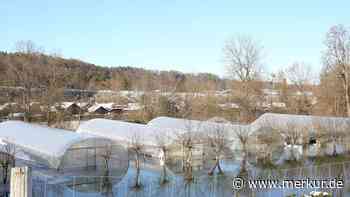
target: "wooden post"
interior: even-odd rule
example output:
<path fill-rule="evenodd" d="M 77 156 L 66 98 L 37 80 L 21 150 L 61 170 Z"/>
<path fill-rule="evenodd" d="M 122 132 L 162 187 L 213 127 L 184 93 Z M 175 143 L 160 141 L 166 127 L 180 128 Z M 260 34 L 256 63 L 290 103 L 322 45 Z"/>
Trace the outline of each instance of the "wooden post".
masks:
<path fill-rule="evenodd" d="M 10 197 L 32 197 L 32 184 L 31 169 L 28 167 L 16 167 L 11 169 L 11 176 L 10 193 Z"/>

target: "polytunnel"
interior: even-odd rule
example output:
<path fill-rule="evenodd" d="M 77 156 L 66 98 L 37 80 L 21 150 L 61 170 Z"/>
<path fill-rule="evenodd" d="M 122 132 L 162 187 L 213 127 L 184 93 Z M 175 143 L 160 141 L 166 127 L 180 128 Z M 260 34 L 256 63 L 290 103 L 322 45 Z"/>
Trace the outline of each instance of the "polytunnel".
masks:
<path fill-rule="evenodd" d="M 246 130 L 249 134 L 253 134 L 261 129 L 265 127 L 271 127 L 279 129 L 285 129 L 288 124 L 292 124 L 298 128 L 310 128 L 312 131 L 316 126 L 323 127 L 344 127 L 350 125 L 350 118 L 332 117 L 315 116 L 307 115 L 279 114 L 277 113 L 265 113 L 253 122 L 251 124 L 243 125 L 239 124 L 221 123 L 215 123 L 207 121 L 203 121 L 183 119 L 178 118 L 166 117 L 158 117 L 153 119 L 149 121 L 148 125 L 161 128 L 168 128 L 184 130 L 189 131 L 201 131 L 213 129 L 219 125 L 232 133 L 236 131 Z"/>
<path fill-rule="evenodd" d="M 143 144 L 147 146 L 158 146 L 159 141 L 159 137 L 163 138 L 166 143 L 172 143 L 172 140 L 174 140 L 176 135 L 182 132 L 181 130 L 173 129 L 152 127 L 147 125 L 113 120 L 103 119 L 92 119 L 81 124 L 77 130 L 78 133 L 90 134 L 110 139 L 126 146 L 128 146 L 135 138 Z"/>
<path fill-rule="evenodd" d="M 208 121 L 204 121 L 184 119 L 179 118 L 165 117 L 158 117 L 149 121 L 147 125 L 154 127 L 181 130 L 185 133 L 188 132 L 200 133 L 205 135 L 206 133 L 215 132 L 219 130 L 225 132 L 228 139 L 232 140 L 232 149 L 240 149 L 240 143 L 237 137 L 237 134 L 243 134 L 244 132 L 248 132 L 249 127 L 245 125 L 225 123 L 219 123 Z"/>
<path fill-rule="evenodd" d="M 20 121 L 7 121 L 0 124 L 0 138 L 6 146 L 6 144 L 16 147 L 16 156 L 21 154 L 21 159 L 29 161 L 35 165 L 45 166 L 49 169 L 55 169 L 61 171 L 70 171 L 80 169 L 96 169 L 105 167 L 103 155 L 105 154 L 106 150 L 113 146 L 113 155 L 115 155 L 119 158 L 113 158 L 120 164 L 123 160 L 127 160 L 127 151 L 122 147 L 113 143 L 112 141 L 108 139 L 86 134 L 81 134 L 74 132 L 61 129 L 52 128 L 40 125 L 27 123 Z"/>
<path fill-rule="evenodd" d="M 249 125 L 252 131 L 253 130 L 257 130 L 265 126 L 271 126 L 277 128 L 283 129 L 284 128 L 289 125 L 287 124 L 293 124 L 293 126 L 301 128 L 303 127 L 307 128 L 311 128 L 311 129 L 317 126 L 324 127 L 328 127 L 332 126 L 332 124 L 339 126 L 345 126 L 349 124 L 350 122 L 350 118 L 334 117 L 319 116 L 305 115 L 283 114 L 273 113 L 265 113 L 256 120 Z"/>

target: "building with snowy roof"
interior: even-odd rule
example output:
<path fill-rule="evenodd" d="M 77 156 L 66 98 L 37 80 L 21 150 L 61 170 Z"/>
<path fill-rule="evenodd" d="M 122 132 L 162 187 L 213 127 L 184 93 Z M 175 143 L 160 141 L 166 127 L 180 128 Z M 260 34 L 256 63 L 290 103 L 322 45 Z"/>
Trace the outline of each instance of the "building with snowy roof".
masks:
<path fill-rule="evenodd" d="M 0 139 L 3 143 L 2 146 L 10 145 L 16 147 L 16 157 L 35 166 L 39 166 L 46 169 L 53 169 L 64 172 L 66 171 L 95 169 L 104 169 L 105 163 L 103 156 L 105 154 L 106 150 L 113 146 L 113 153 L 115 160 L 120 160 L 127 159 L 127 151 L 122 147 L 113 143 L 112 141 L 108 139 L 86 134 L 80 134 L 75 132 L 59 129 L 51 128 L 39 125 L 26 123 L 21 121 L 7 121 L 0 124 Z M 117 161 L 120 165 L 120 161 Z"/>

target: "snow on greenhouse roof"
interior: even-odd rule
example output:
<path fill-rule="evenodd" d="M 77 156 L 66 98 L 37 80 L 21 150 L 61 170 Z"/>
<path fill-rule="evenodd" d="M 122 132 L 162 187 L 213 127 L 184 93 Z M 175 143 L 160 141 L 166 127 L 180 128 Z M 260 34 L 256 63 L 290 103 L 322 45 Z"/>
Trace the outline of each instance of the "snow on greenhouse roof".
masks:
<path fill-rule="evenodd" d="M 146 145 L 153 146 L 157 144 L 156 139 L 157 136 L 160 135 L 172 138 L 172 136 L 176 131 L 171 129 L 157 128 L 142 124 L 132 123 L 120 121 L 104 119 L 92 119 L 81 124 L 76 132 L 81 133 L 86 133 L 106 138 L 122 142 L 129 143 L 132 141 L 133 137 L 138 137 L 140 141 Z"/>
<path fill-rule="evenodd" d="M 0 124 L 0 137 L 1 141 L 5 141 L 20 147 L 21 148 L 37 154 L 42 154 L 46 157 L 54 158 L 58 158 L 64 155 L 66 150 L 75 143 L 92 137 L 91 136 L 81 135 L 67 130 L 51 128 L 44 126 L 33 124 L 26 123 L 21 121 L 7 121 Z"/>

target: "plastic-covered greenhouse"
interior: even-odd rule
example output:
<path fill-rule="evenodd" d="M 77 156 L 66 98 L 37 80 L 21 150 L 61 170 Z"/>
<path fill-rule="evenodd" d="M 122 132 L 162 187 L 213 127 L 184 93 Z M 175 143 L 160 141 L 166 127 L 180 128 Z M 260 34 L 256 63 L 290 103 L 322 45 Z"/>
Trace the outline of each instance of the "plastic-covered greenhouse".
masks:
<path fill-rule="evenodd" d="M 180 130 L 184 132 L 184 133 L 188 132 L 205 133 L 219 129 L 227 133 L 227 137 L 234 142 L 233 143 L 233 149 L 237 149 L 239 146 L 239 142 L 233 131 L 237 130 L 238 131 L 243 132 L 247 129 L 249 129 L 250 128 L 246 125 L 242 125 L 226 123 L 219 123 L 208 121 L 202 121 L 185 119 L 166 117 L 157 117 L 149 122 L 147 125 L 151 127 L 154 127 L 166 129 Z"/>
<path fill-rule="evenodd" d="M 257 131 L 266 126 L 270 126 L 281 129 L 285 128 L 287 124 L 293 124 L 297 127 L 304 127 L 312 129 L 316 126 L 328 127 L 333 124 L 340 126 L 350 124 L 350 118 L 330 117 L 313 116 L 305 115 L 278 114 L 276 113 L 265 113 L 256 120 L 250 124 L 246 125 L 233 124 L 219 123 L 214 123 L 207 121 L 202 121 L 182 119 L 177 118 L 165 117 L 158 117 L 150 121 L 148 125 L 161 128 L 168 128 L 184 130 L 190 131 L 188 130 L 196 131 L 208 129 L 217 125 L 222 125 L 226 129 L 230 131 L 243 130 L 250 131 L 251 134 L 256 131 Z"/>
<path fill-rule="evenodd" d="M 113 120 L 103 119 L 92 119 L 81 124 L 76 132 L 81 133 L 90 134 L 110 139 L 114 141 L 120 142 L 122 144 L 127 145 L 132 142 L 132 141 L 136 136 L 145 146 L 157 146 L 157 137 L 161 135 L 170 139 L 174 139 L 174 135 L 179 132 L 183 132 L 181 130 L 162 128 L 151 127 L 147 125 Z M 171 141 L 168 142 L 171 143 Z"/>
<path fill-rule="evenodd" d="M 20 157 L 34 165 L 43 166 L 49 169 L 53 169 L 64 172 L 67 171 L 94 169 L 105 168 L 105 154 L 110 150 L 112 150 L 113 159 L 111 159 L 109 165 L 114 166 L 114 164 L 119 167 L 122 165 L 127 165 L 127 151 L 123 147 L 116 144 L 108 139 L 86 134 L 80 134 L 75 132 L 59 129 L 51 128 L 44 126 L 17 121 L 8 121 L 6 122 L 0 123 L 0 139 L 6 144 L 10 144 L 15 146 L 17 150 L 15 156 Z"/>

